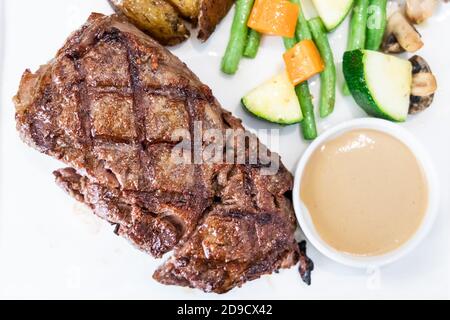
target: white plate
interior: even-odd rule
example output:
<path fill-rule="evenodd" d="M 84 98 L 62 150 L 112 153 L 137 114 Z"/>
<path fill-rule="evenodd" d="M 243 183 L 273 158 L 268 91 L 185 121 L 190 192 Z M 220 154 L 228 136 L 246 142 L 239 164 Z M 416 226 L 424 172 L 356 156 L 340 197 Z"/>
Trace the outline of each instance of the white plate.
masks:
<path fill-rule="evenodd" d="M 450 298 L 450 204 L 448 200 L 450 175 L 450 70 L 448 64 L 450 21 L 450 7 L 444 8 L 425 25 L 419 27 L 426 44 L 420 53 L 429 61 L 441 85 L 433 107 L 424 113 L 410 118 L 404 126 L 412 131 L 429 151 L 436 165 L 442 188 L 442 200 L 440 213 L 431 233 L 411 255 L 381 270 L 362 271 L 343 267 L 326 258 L 309 246 L 309 253 L 316 265 L 312 287 L 306 287 L 301 281 L 295 268 L 251 282 L 223 296 L 204 294 L 195 290 L 160 285 L 151 279 L 152 272 L 162 263 L 134 249 L 125 241 L 113 235 L 111 227 L 95 217 L 69 197 L 55 185 L 51 172 L 63 165 L 23 145 L 15 131 L 14 108 L 10 98 L 15 94 L 22 72 L 27 68 L 35 69 L 53 57 L 68 35 L 83 23 L 91 11 L 111 13 L 106 0 L 6 0 L 0 2 L 6 8 L 0 38 L 4 35 L 4 56 L 2 69 L 0 122 L 0 298 L 91 298 L 188 299 L 222 298 L 239 299 L 388 298 Z M 256 61 L 244 60 L 237 75 L 233 77 L 224 76 L 219 70 L 220 59 L 226 45 L 232 18 L 231 13 L 205 45 L 194 39 L 172 50 L 210 87 L 223 106 L 242 119 L 248 129 L 281 129 L 280 145 L 271 147 L 279 151 L 287 167 L 292 170 L 307 145 L 300 138 L 300 132 L 297 126 L 281 128 L 252 118 L 242 110 L 239 101 L 243 94 L 281 69 L 283 47 L 280 38 L 265 38 Z M 318 124 L 321 131 L 345 120 L 365 116 L 350 98 L 344 98 L 339 93 L 335 114 Z M 338 64 L 345 47 L 347 26 L 347 22 L 330 37 Z M 317 98 L 317 81 L 312 86 Z"/>

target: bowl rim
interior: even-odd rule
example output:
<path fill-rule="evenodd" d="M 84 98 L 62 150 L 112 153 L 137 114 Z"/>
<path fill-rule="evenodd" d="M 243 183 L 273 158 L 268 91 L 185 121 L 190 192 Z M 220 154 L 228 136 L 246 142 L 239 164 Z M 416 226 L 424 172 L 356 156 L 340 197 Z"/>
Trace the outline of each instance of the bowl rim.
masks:
<path fill-rule="evenodd" d="M 408 254 L 424 239 L 430 230 L 438 213 L 440 193 L 438 181 L 434 165 L 428 153 L 424 147 L 410 131 L 398 124 L 385 120 L 370 118 L 361 118 L 342 123 L 327 130 L 323 133 L 308 147 L 299 160 L 295 173 L 293 193 L 293 203 L 296 216 L 302 230 L 306 237 L 317 250 L 327 257 L 341 264 L 353 267 L 362 268 L 377 268 L 394 262 Z M 357 129 L 371 129 L 380 131 L 391 135 L 399 140 L 407 146 L 416 157 L 423 170 L 426 179 L 428 184 L 428 207 L 422 222 L 419 228 L 411 238 L 400 247 L 390 252 L 376 256 L 357 256 L 338 251 L 326 243 L 320 236 L 316 230 L 309 213 L 300 198 L 300 188 L 303 176 L 304 169 L 314 151 L 325 142 L 342 134 Z"/>

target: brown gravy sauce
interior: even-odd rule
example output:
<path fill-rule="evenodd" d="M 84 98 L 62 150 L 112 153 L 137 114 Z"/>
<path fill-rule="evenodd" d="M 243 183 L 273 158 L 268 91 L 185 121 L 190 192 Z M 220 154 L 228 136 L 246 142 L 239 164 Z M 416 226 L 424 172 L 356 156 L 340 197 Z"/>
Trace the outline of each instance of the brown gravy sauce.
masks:
<path fill-rule="evenodd" d="M 411 150 L 403 143 L 389 134 L 374 130 L 358 129 L 343 134 L 325 143 L 314 152 L 305 168 L 302 179 L 301 190 L 301 199 L 307 207 L 317 231 L 324 241 L 336 250 L 358 256 L 376 256 L 392 251 L 406 242 L 415 234 L 422 222 L 428 205 L 428 185 L 421 166 Z"/>

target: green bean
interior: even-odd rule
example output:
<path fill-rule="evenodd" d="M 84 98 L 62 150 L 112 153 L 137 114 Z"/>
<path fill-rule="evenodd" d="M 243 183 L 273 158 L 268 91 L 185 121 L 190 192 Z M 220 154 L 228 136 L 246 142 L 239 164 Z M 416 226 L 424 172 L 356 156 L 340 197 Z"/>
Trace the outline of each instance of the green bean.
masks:
<path fill-rule="evenodd" d="M 283 42 L 286 49 L 288 50 L 295 46 L 297 44 L 297 40 L 294 36 L 294 38 L 291 38 L 283 37 Z"/>
<path fill-rule="evenodd" d="M 252 29 L 251 29 L 248 34 L 246 46 L 244 50 L 244 51 L 243 55 L 248 58 L 255 58 L 258 52 L 260 44 L 261 37 L 260 33 Z"/>
<path fill-rule="evenodd" d="M 353 13 L 351 20 L 350 31 L 348 43 L 348 51 L 359 49 L 363 49 L 365 47 L 366 31 L 368 12 L 369 0 L 355 0 L 355 5 Z"/>
<path fill-rule="evenodd" d="M 366 41 L 365 48 L 371 50 L 377 51 L 380 47 L 382 42 L 385 30 L 387 23 L 387 0 L 370 0 L 368 10 L 368 14 L 366 36 Z"/>
<path fill-rule="evenodd" d="M 301 7 L 301 1 L 299 0 L 291 0 L 292 3 L 297 4 L 300 8 L 297 26 L 296 27 L 296 36 L 299 41 L 304 40 L 310 40 L 312 39 L 312 35 L 310 30 L 306 19 L 304 15 L 304 13 Z"/>
<path fill-rule="evenodd" d="M 254 0 L 237 0 L 236 3 L 235 13 L 232 25 L 230 37 L 226 51 L 224 56 L 222 60 L 222 71 L 227 74 L 235 74 L 237 70 L 245 48 L 248 32 L 247 24 L 250 13 L 253 6 Z"/>
<path fill-rule="evenodd" d="M 314 106 L 312 100 L 312 96 L 310 92 L 308 81 L 304 81 L 295 87 L 296 94 L 298 98 L 300 106 L 302 111 L 303 117 L 301 124 L 302 133 L 305 140 L 314 140 L 317 136 L 317 131 L 314 112 Z M 283 38 L 286 49 L 289 49 L 296 45 L 296 40 L 292 38 Z"/>
<path fill-rule="evenodd" d="M 298 98 L 302 111 L 303 115 L 303 119 L 301 125 L 303 136 L 305 140 L 314 140 L 317 136 L 317 131 L 314 112 L 314 106 L 312 101 L 312 97 L 310 91 L 308 81 L 305 81 L 295 87 L 296 94 Z M 302 10 L 300 10 L 300 14 L 298 20 L 296 31 L 296 38 L 283 38 L 286 49 L 289 49 L 296 45 L 297 41 L 306 40 L 312 38 L 310 30 L 307 22 L 303 14 Z M 299 0 L 291 0 L 291 2 L 301 5 Z"/>
<path fill-rule="evenodd" d="M 314 111 L 314 106 L 312 100 L 312 96 L 310 92 L 308 81 L 306 81 L 296 86 L 295 90 L 301 106 L 302 111 L 304 118 L 301 124 L 303 135 L 306 140 L 314 140 L 317 136 L 317 131 L 315 118 Z M 300 8 L 298 20 L 296 28 L 296 36 L 298 41 L 307 40 L 312 40 L 312 35 L 310 30 L 302 8 L 300 0 L 291 0 L 291 2 L 297 4 Z"/>
<path fill-rule="evenodd" d="M 366 31 L 368 12 L 369 0 L 355 0 L 355 4 L 352 15 L 350 25 L 350 30 L 347 50 L 350 51 L 358 49 L 362 49 L 365 47 Z M 345 95 L 350 95 L 350 92 L 346 83 L 344 85 L 343 91 Z"/>
<path fill-rule="evenodd" d="M 318 17 L 310 20 L 308 22 L 313 38 L 325 64 L 325 70 L 320 74 L 321 82 L 320 107 L 319 106 L 320 115 L 323 119 L 332 113 L 334 109 L 336 96 L 336 69 L 332 50 L 329 43 L 326 29 L 321 19 Z"/>
<path fill-rule="evenodd" d="M 301 125 L 303 136 L 305 140 L 314 140 L 317 136 L 317 131 L 314 112 L 314 108 L 308 82 L 306 81 L 294 87 L 302 110 L 303 115 L 303 119 Z"/>

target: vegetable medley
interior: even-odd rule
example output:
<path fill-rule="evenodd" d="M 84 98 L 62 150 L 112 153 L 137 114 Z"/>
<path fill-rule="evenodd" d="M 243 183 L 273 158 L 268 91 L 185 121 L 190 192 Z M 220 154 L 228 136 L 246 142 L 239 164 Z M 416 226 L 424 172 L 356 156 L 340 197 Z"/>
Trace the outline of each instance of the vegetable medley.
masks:
<path fill-rule="evenodd" d="M 286 70 L 247 94 L 242 100 L 244 107 L 255 116 L 271 122 L 284 125 L 297 123 L 301 124 L 303 136 L 307 141 L 317 138 L 317 129 L 313 102 L 307 80 L 316 75 L 320 75 L 321 86 L 319 104 L 319 117 L 324 118 L 333 113 L 336 99 L 336 73 L 335 58 L 328 40 L 328 34 L 333 31 L 350 15 L 350 25 L 347 49 L 343 59 L 343 67 L 345 83 L 342 89 L 344 94 L 353 96 L 358 105 L 370 115 L 398 122 L 406 120 L 408 114 L 418 113 L 431 105 L 437 86 L 437 82 L 429 66 L 423 58 L 416 55 L 409 60 L 396 57 L 391 54 L 406 52 L 414 52 L 423 47 L 424 43 L 414 24 L 419 24 L 431 17 L 438 5 L 438 0 L 407 0 L 404 8 L 400 7 L 392 11 L 388 5 L 389 0 L 237 0 L 229 42 L 222 61 L 222 72 L 232 75 L 236 73 L 242 58 L 256 58 L 262 35 L 282 36 L 286 51 L 283 56 Z M 306 16 L 302 6 L 308 1 L 315 10 L 315 15 Z"/>

